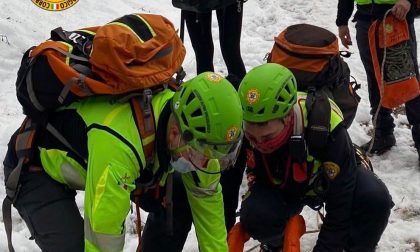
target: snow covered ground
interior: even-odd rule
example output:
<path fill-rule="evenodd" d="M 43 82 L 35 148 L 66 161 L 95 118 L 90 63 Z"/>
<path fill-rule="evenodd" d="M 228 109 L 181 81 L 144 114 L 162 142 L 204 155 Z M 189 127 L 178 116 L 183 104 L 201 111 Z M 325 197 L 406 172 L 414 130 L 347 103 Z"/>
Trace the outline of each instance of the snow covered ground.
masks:
<path fill-rule="evenodd" d="M 48 38 L 50 29 L 60 26 L 67 30 L 103 24 L 125 14 L 139 12 L 162 14 L 171 20 L 179 28 L 179 10 L 172 7 L 170 0 L 133 0 L 93 1 L 81 0 L 73 7 L 63 12 L 48 12 L 37 7 L 29 0 L 0 1 L 0 91 L 0 158 L 2 162 L 10 135 L 20 124 L 23 118 L 20 107 L 15 96 L 15 78 L 22 54 L 27 48 Z M 384 155 L 371 157 L 376 173 L 387 184 L 395 203 L 388 226 L 379 244 L 378 251 L 413 252 L 420 252 L 420 170 L 406 115 L 395 115 L 397 146 Z M 308 23 L 324 27 L 336 33 L 335 18 L 337 1 L 329 0 L 308 1 L 304 0 L 287 1 L 275 0 L 249 0 L 244 6 L 242 42 L 242 54 L 247 70 L 262 63 L 265 54 L 271 50 L 274 37 L 287 26 L 298 23 Z M 369 140 L 368 132 L 371 127 L 368 123 L 370 119 L 365 73 L 359 58 L 357 47 L 353 46 L 350 50 L 354 53 L 348 61 L 353 75 L 363 85 L 359 93 L 362 98 L 356 118 L 350 130 L 350 135 L 355 143 L 360 144 Z M 13 234 L 14 244 L 17 251 L 40 251 L 35 243 L 29 240 L 29 232 L 17 213 L 13 210 Z M 213 19 L 213 35 L 215 43 L 215 70 L 226 75 L 226 69 L 218 45 L 218 33 L 217 22 Z M 125 251 L 135 251 L 137 242 L 134 232 L 134 213 L 127 218 L 128 233 L 126 237 Z M 194 55 L 187 35 L 186 38 L 187 54 L 184 64 L 190 78 L 195 74 L 195 64 Z M 302 251 L 310 251 L 316 240 L 317 234 L 307 234 L 302 237 Z M 309 231 L 316 228 L 316 214 L 306 208 L 304 212 Z M 197 251 L 196 239 L 192 231 L 185 247 L 185 251 Z M 0 222 L 0 251 L 7 251 L 6 237 L 3 224 Z M 81 192 L 76 199 L 82 210 L 83 202 L 83 194 Z M 4 187 L 0 185 L 0 198 L 4 198 L 5 192 Z M 355 26 L 351 25 L 352 38 L 355 44 Z M 3 172 L 1 168 L 0 180 L 3 181 Z M 255 242 L 249 242 L 248 247 L 254 246 Z M 415 29 L 420 35 L 420 26 Z M 142 213 L 145 221 L 146 214 Z"/>

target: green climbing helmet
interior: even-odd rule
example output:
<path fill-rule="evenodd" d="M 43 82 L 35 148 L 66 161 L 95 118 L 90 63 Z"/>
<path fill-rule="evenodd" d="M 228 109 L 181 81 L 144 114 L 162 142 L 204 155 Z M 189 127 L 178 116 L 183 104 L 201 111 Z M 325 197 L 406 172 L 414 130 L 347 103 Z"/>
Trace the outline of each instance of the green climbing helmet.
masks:
<path fill-rule="evenodd" d="M 239 95 L 241 102 L 244 115 L 243 116 L 245 121 L 258 123 L 267 121 L 278 118 L 282 118 L 286 116 L 296 102 L 297 98 L 297 86 L 295 78 L 290 70 L 280 64 L 268 63 L 255 67 L 246 74 L 239 87 Z"/>
<path fill-rule="evenodd" d="M 202 153 L 215 152 L 221 155 L 227 154 L 234 150 L 241 138 L 241 131 L 243 115 L 239 98 L 237 92 L 229 81 L 217 74 L 212 72 L 205 72 L 190 80 L 182 84 L 175 94 L 172 101 L 172 110 L 179 124 L 182 134 L 183 139 L 191 146 Z M 209 156 L 218 157 L 213 153 L 209 153 Z"/>

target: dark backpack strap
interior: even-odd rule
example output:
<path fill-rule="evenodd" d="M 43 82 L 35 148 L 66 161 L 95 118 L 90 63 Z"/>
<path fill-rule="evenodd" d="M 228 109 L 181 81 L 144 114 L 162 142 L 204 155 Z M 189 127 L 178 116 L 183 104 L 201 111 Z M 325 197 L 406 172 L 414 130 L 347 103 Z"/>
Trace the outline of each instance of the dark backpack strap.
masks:
<path fill-rule="evenodd" d="M 3 202 L 2 207 L 2 211 L 6 234 L 8 243 L 8 247 L 10 252 L 15 252 L 12 243 L 12 229 L 11 208 L 12 204 L 14 204 L 20 189 L 19 181 L 22 169 L 25 163 L 29 161 L 32 156 L 32 150 L 34 138 L 36 131 L 37 125 L 34 123 L 27 117 L 22 124 L 20 128 L 16 139 L 15 148 L 16 154 L 18 158 L 18 163 L 17 165 L 10 174 L 5 183 L 6 189 L 6 196 Z"/>
<path fill-rule="evenodd" d="M 87 162 L 87 157 L 84 156 L 73 147 L 68 141 L 52 124 L 48 123 L 47 122 L 46 127 L 47 131 L 51 134 L 59 141 L 82 160 L 85 162 Z"/>
<path fill-rule="evenodd" d="M 317 92 L 314 87 L 309 87 L 306 102 L 307 116 L 308 124 L 305 132 L 307 145 L 310 153 L 316 157 L 322 159 L 329 135 L 331 115 L 331 106 L 329 102 L 328 98 L 326 94 L 322 92 Z"/>
<path fill-rule="evenodd" d="M 142 177 L 142 173 L 149 168 L 153 166 L 153 163 L 155 151 L 155 120 L 153 110 L 151 105 L 151 101 L 152 93 L 150 89 L 146 89 L 141 96 L 137 96 L 130 99 L 131 107 L 132 105 L 133 114 L 141 139 L 143 146 L 144 153 L 146 160 L 146 168 L 140 171 L 140 177 Z"/>

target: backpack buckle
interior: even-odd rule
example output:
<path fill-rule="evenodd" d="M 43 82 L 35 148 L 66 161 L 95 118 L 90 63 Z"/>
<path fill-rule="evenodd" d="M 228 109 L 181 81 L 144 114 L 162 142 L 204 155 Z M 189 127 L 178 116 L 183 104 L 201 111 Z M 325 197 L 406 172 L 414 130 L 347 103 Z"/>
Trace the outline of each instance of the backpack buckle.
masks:
<path fill-rule="evenodd" d="M 143 116 L 147 117 L 151 115 L 151 105 L 150 107 L 152 100 L 152 90 L 150 89 L 145 89 L 143 92 L 143 99 L 144 109 L 145 115 Z"/>

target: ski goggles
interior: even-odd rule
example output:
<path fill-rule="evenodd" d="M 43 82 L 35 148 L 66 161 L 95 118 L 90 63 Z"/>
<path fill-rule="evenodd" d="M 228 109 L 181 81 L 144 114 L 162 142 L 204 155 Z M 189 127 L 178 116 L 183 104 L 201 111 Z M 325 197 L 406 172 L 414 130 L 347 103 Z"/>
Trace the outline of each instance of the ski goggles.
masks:
<path fill-rule="evenodd" d="M 225 144 L 218 144 L 205 142 L 198 140 L 192 140 L 185 145 L 177 149 L 176 152 L 180 154 L 186 152 L 188 153 L 187 156 L 189 160 L 198 170 L 206 171 L 209 160 L 213 159 L 217 160 L 220 166 L 220 171 L 226 170 L 234 165 L 238 156 L 239 152 L 242 142 L 242 133 L 237 141 Z"/>

